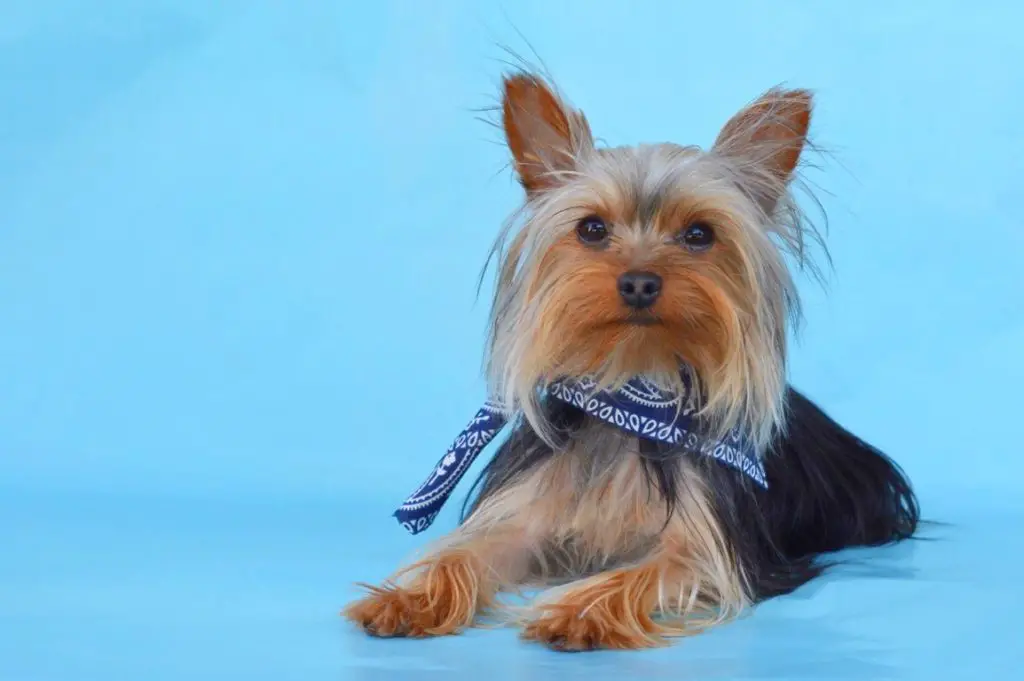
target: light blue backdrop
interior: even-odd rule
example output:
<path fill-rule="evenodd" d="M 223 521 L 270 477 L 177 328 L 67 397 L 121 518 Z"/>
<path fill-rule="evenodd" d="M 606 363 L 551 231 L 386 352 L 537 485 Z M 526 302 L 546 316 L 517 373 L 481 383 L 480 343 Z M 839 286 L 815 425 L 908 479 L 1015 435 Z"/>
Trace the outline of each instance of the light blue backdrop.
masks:
<path fill-rule="evenodd" d="M 1009 2 L 776 2 L 420 1 L 6 0 L 0 7 L 0 680 L 456 678 L 525 678 L 531 675 L 598 678 L 934 679 L 1019 673 L 1019 563 L 1024 554 L 1020 430 L 1024 371 L 1024 231 L 1020 207 L 1024 169 L 1024 10 Z M 807 324 L 793 353 L 793 379 L 847 425 L 893 453 L 916 480 L 927 516 L 953 524 L 935 541 L 871 553 L 868 561 L 712 634 L 653 654 L 561 657 L 516 642 L 513 632 L 482 632 L 425 644 L 370 641 L 354 635 L 335 617 L 356 579 L 378 580 L 418 544 L 387 516 L 421 479 L 482 398 L 480 371 L 487 294 L 475 302 L 476 277 L 498 225 L 519 199 L 497 131 L 475 120 L 474 110 L 494 103 L 504 55 L 501 44 L 530 57 L 530 44 L 609 144 L 670 140 L 707 145 L 728 116 L 767 87 L 782 82 L 818 90 L 815 134 L 834 154 L 812 178 L 828 211 L 834 268 L 827 291 L 805 281 Z"/>

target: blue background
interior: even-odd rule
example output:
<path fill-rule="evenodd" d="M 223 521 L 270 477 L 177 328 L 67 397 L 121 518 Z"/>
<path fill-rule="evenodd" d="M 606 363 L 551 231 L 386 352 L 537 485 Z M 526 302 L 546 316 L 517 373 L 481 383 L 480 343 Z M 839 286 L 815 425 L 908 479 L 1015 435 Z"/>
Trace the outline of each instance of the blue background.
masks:
<path fill-rule="evenodd" d="M 1011 678 L 1019 673 L 1024 545 L 1020 430 L 1024 369 L 1024 234 L 1020 206 L 1024 165 L 1024 10 L 1009 2 L 777 2 L 417 1 L 5 0 L 0 7 L 0 681 L 466 678 L 880 679 Z M 927 516 L 950 524 L 927 530 L 934 540 L 851 556 L 861 560 L 735 624 L 657 652 L 561 656 L 518 642 L 513 631 L 482 631 L 431 642 L 375 641 L 351 632 L 336 615 L 358 580 L 379 580 L 420 544 L 388 517 L 394 505 L 418 484 L 483 397 L 480 371 L 488 286 L 476 302 L 476 277 L 499 224 L 520 198 L 496 130 L 474 120 L 474 109 L 494 103 L 506 45 L 530 58 L 530 43 L 603 139 L 613 144 L 668 140 L 708 145 L 728 116 L 769 86 L 782 82 L 818 90 L 816 137 L 834 153 L 812 177 L 827 210 L 835 269 L 826 289 L 803 281 L 808 321 L 793 352 L 792 379 L 848 426 L 893 453 L 914 478 Z M 451 527 L 448 513 L 427 537 Z"/>

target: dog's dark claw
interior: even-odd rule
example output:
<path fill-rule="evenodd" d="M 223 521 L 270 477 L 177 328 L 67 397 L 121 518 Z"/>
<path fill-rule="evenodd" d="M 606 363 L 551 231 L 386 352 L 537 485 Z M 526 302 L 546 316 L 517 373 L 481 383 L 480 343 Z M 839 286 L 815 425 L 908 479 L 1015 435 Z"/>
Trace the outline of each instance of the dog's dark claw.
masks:
<path fill-rule="evenodd" d="M 381 633 L 377 625 L 371 621 L 369 621 L 364 623 L 363 627 L 366 634 L 372 637 L 379 638 L 406 638 L 407 633 L 404 629 L 400 628 L 390 633 Z"/>
<path fill-rule="evenodd" d="M 557 636 L 552 638 L 547 641 L 548 647 L 557 652 L 574 653 L 590 651 L 597 649 L 596 643 L 590 636 L 584 637 L 580 645 L 570 645 L 567 636 Z"/>

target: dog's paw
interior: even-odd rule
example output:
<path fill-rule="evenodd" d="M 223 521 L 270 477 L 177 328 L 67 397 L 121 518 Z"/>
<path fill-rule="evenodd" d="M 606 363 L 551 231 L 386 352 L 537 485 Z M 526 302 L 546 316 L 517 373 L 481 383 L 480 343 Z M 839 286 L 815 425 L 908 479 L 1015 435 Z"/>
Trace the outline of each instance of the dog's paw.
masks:
<path fill-rule="evenodd" d="M 383 637 L 425 636 L 428 626 L 437 622 L 431 622 L 428 605 L 422 595 L 418 595 L 396 587 L 368 587 L 368 593 L 362 598 L 350 604 L 343 610 L 342 615 L 354 623 L 369 635 Z"/>
<path fill-rule="evenodd" d="M 663 645 L 663 640 L 652 629 L 641 626 L 636 620 L 618 619 L 611 613 L 598 608 L 588 608 L 573 604 L 557 603 L 543 606 L 541 614 L 525 626 L 522 635 L 523 639 L 541 643 L 554 650 L 565 652 L 579 652 L 603 649 L 620 650 L 651 648 Z"/>
<path fill-rule="evenodd" d="M 555 650 L 573 652 L 601 649 L 621 650 L 651 648 L 667 644 L 664 635 L 669 631 L 655 622 L 650 615 L 654 605 L 651 587 L 653 578 L 649 569 L 624 569 L 598 575 L 560 594 L 555 601 L 539 604 L 536 617 L 526 625 L 522 634 L 525 639 L 540 642 Z"/>
<path fill-rule="evenodd" d="M 490 604 L 488 594 L 482 593 L 474 563 L 455 556 L 426 563 L 416 578 L 407 586 L 388 584 L 381 587 L 362 585 L 368 590 L 367 594 L 344 609 L 342 614 L 370 635 L 382 637 L 422 637 L 455 634 L 472 624 L 478 610 Z"/>
<path fill-rule="evenodd" d="M 386 638 L 407 636 L 417 638 L 432 635 L 447 618 L 442 607 L 432 607 L 425 593 L 418 593 L 392 586 L 367 588 L 370 593 L 347 606 L 341 613 L 351 622 L 370 635 Z"/>

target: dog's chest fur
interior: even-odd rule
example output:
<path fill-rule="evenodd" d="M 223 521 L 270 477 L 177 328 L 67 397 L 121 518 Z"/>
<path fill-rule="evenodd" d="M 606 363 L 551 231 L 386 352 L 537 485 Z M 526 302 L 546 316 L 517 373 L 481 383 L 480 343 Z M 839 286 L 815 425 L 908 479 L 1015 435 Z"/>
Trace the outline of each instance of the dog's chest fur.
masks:
<path fill-rule="evenodd" d="M 668 521 L 666 503 L 642 462 L 644 456 L 639 439 L 598 421 L 588 419 L 559 450 L 554 451 L 529 473 L 521 491 L 527 498 L 521 499 L 526 509 L 528 533 L 543 546 L 546 559 L 561 568 L 557 571 L 572 576 L 609 568 L 639 558 L 650 550 Z"/>

